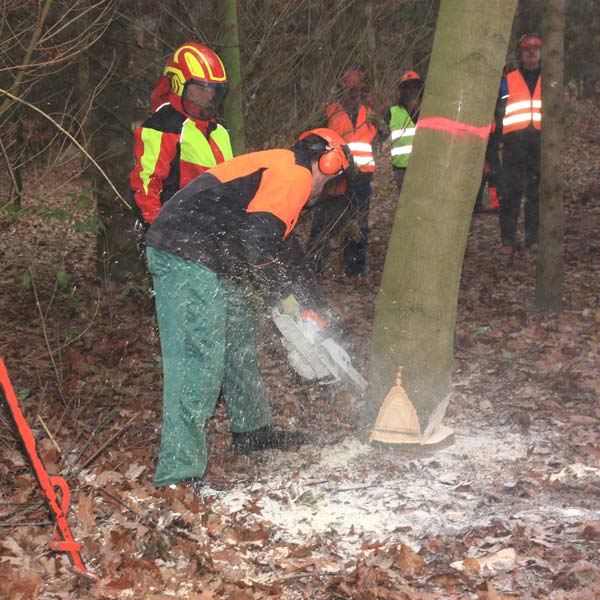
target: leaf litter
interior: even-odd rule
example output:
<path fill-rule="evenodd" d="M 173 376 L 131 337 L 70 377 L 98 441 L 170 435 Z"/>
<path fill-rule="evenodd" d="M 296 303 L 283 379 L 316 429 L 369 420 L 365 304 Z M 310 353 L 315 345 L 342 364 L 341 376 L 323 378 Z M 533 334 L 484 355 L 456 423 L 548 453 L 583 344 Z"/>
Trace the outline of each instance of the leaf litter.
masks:
<path fill-rule="evenodd" d="M 17 220 L 0 216 L 4 270 L 0 288 L 5 327 L 0 328 L 2 354 L 22 404 L 46 460 L 69 481 L 72 493 L 69 521 L 87 564 L 102 577 L 93 587 L 69 573 L 67 561 L 47 548 L 53 531 L 49 516 L 4 412 L 0 413 L 0 517 L 0 598 L 163 598 L 218 599 L 307 598 L 414 599 L 466 598 L 494 600 L 508 598 L 590 599 L 600 597 L 599 560 L 600 523 L 599 360 L 600 205 L 596 179 L 580 155 L 599 158 L 600 117 L 596 108 L 579 104 L 571 106 L 576 126 L 570 129 L 565 161 L 566 193 L 565 296 L 563 312 L 555 316 L 534 313 L 535 258 L 522 252 L 507 258 L 496 254 L 498 226 L 495 214 L 474 216 L 463 269 L 457 328 L 453 395 L 445 422 L 455 430 L 455 444 L 422 456 L 369 446 L 360 427 L 361 402 L 344 391 L 301 384 L 287 369 L 283 348 L 265 323 L 260 360 L 277 422 L 313 434 L 314 443 L 287 451 L 275 450 L 246 457 L 231 452 L 228 423 L 222 402 L 209 423 L 210 455 L 206 489 L 200 496 L 185 488 L 157 490 L 151 484 L 159 438 L 161 402 L 160 349 L 151 299 L 140 291 L 126 292 L 94 277 L 94 239 L 31 216 Z M 366 374 L 374 301 L 397 200 L 388 168 L 381 159 L 371 214 L 369 274 L 359 281 L 344 279 L 335 245 L 321 281 L 328 298 L 338 311 L 343 329 L 341 339 L 361 372 Z M 42 324 L 31 288 L 22 285 L 24 273 L 31 272 L 46 323 Z M 66 274 L 74 294 L 55 293 L 57 272 Z M 42 197 L 44 190 L 32 184 L 23 203 Z M 61 195 L 45 201 L 65 203 Z M 42 422 L 55 440 L 50 444 Z"/>

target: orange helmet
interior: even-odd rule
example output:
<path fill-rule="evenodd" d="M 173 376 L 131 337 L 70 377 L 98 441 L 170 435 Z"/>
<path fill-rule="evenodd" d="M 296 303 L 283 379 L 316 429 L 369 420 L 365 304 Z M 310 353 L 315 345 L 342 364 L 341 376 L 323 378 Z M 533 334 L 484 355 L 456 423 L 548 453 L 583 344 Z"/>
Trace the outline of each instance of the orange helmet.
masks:
<path fill-rule="evenodd" d="M 168 61 L 162 74 L 169 78 L 171 90 L 170 101 L 192 118 L 207 120 L 215 117 L 219 106 L 227 90 L 227 76 L 222 62 L 216 53 L 205 46 L 193 42 L 189 42 L 180 46 Z"/>
<path fill-rule="evenodd" d="M 311 159 L 318 160 L 318 165 L 321 172 L 327 175 L 337 175 L 350 170 L 353 165 L 353 159 L 344 139 L 336 132 L 327 128 L 317 128 L 302 133 L 299 137 L 299 142 L 305 142 L 305 146 Z"/>
<path fill-rule="evenodd" d="M 518 52 L 520 52 L 527 47 L 531 47 L 532 46 L 540 48 L 542 47 L 541 39 L 538 34 L 534 33 L 530 33 L 522 36 L 519 40 L 517 48 Z"/>
<path fill-rule="evenodd" d="M 415 102 L 420 101 L 420 97 L 422 96 L 424 83 L 419 74 L 413 70 L 409 70 L 401 76 L 396 89 L 396 101 L 401 105 L 407 102 Z"/>
<path fill-rule="evenodd" d="M 412 70 L 408 70 L 407 72 L 402 75 L 397 85 L 401 85 L 410 81 L 415 81 L 422 82 L 422 80 L 420 76 L 416 71 Z"/>

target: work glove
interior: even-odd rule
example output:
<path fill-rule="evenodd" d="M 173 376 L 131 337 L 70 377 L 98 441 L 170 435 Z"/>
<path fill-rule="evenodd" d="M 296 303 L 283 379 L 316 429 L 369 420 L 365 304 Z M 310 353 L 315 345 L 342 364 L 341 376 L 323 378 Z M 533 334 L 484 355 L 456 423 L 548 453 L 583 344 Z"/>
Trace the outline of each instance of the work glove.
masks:
<path fill-rule="evenodd" d="M 145 256 L 146 245 L 145 240 L 146 233 L 151 225 L 141 217 L 135 220 L 133 231 L 134 229 L 135 236 L 135 242 L 136 248 L 140 257 Z"/>

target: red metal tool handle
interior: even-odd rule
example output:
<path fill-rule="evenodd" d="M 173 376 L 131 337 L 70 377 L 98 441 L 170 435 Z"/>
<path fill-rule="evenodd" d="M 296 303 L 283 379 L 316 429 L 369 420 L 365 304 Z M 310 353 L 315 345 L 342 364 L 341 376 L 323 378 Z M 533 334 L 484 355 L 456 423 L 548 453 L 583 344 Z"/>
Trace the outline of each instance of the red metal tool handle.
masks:
<path fill-rule="evenodd" d="M 75 572 L 93 581 L 98 581 L 98 576 L 87 570 L 79 553 L 82 545 L 75 541 L 70 530 L 66 517 L 68 511 L 70 499 L 70 490 L 68 484 L 63 478 L 58 476 L 50 477 L 47 472 L 37 452 L 35 439 L 20 407 L 2 358 L 0 358 L 0 385 L 3 390 L 10 410 L 26 450 L 42 492 L 56 520 L 56 526 L 54 532 L 54 540 L 49 542 L 50 548 L 55 551 L 62 551 L 68 553 Z M 55 490 L 58 486 L 61 494 L 60 504 Z"/>

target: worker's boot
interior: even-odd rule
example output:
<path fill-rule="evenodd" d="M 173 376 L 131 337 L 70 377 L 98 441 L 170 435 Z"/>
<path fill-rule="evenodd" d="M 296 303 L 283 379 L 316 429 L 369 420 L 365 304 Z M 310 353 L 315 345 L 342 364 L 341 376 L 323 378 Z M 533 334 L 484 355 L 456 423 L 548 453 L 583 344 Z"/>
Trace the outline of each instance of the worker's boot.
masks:
<path fill-rule="evenodd" d="M 203 477 L 194 477 L 186 479 L 181 482 L 185 487 L 193 489 L 197 493 L 201 494 L 205 487 L 205 483 Z"/>
<path fill-rule="evenodd" d="M 277 429 L 272 426 L 265 426 L 258 429 L 247 432 L 232 432 L 232 447 L 235 452 L 246 454 L 257 451 L 289 445 L 297 445 L 307 443 L 307 438 L 304 434 L 297 430 L 289 430 Z"/>

